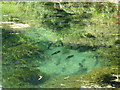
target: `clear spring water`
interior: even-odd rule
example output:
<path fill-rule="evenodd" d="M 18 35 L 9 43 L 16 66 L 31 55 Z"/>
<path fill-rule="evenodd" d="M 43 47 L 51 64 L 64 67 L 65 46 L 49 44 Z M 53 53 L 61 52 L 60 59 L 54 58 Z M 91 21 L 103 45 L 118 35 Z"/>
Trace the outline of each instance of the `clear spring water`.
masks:
<path fill-rule="evenodd" d="M 67 75 L 73 75 L 85 73 L 89 72 L 93 69 L 99 67 L 100 67 L 100 63 L 98 62 L 99 60 L 94 57 L 95 51 L 91 51 L 89 50 L 82 52 L 84 51 L 75 50 L 66 48 L 65 46 L 61 46 L 57 47 L 58 46 L 51 46 L 48 50 L 47 47 L 47 43 L 44 43 L 44 45 L 40 44 L 36 45 L 40 48 L 44 50 L 44 53 L 46 57 L 45 60 L 41 61 L 40 62 L 39 67 L 38 67 L 41 71 L 46 73 L 46 74 L 54 76 Z M 35 42 L 46 41 L 56 42 L 58 39 L 59 41 L 59 39 L 56 34 L 52 32 L 39 29 L 30 29 L 31 31 L 24 33 L 26 36 L 34 40 Z M 55 52 L 59 52 L 55 54 L 54 54 Z"/>
<path fill-rule="evenodd" d="M 48 57 L 46 61 L 42 64 L 40 65 L 39 69 L 44 72 L 50 75 L 68 75 L 79 74 L 86 73 L 92 70 L 93 68 L 98 67 L 101 65 L 99 64 L 97 59 L 93 57 L 91 56 L 93 56 L 95 52 L 89 51 L 84 52 L 80 52 L 75 50 L 66 49 L 63 47 L 51 47 L 51 49 L 50 50 L 46 50 L 46 52 L 45 52 Z M 60 53 L 54 55 L 50 55 L 56 51 L 60 51 Z M 70 58 L 66 58 L 72 55 L 74 55 L 74 56 Z"/>

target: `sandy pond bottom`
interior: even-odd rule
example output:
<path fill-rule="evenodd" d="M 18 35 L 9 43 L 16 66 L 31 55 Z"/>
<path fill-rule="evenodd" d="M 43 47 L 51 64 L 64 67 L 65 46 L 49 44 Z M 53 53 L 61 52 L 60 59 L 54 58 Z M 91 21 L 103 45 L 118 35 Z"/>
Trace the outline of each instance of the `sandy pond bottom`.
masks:
<path fill-rule="evenodd" d="M 100 63 L 98 62 L 99 60 L 94 57 L 95 53 L 95 51 L 88 51 L 82 52 L 75 50 L 67 49 L 64 47 L 51 47 L 51 48 L 45 51 L 46 56 L 47 56 L 45 61 L 41 62 L 40 67 L 38 67 L 41 71 L 51 76 L 55 76 L 70 75 L 76 75 L 91 72 L 89 71 L 93 71 L 91 70 L 98 67 L 100 67 Z"/>

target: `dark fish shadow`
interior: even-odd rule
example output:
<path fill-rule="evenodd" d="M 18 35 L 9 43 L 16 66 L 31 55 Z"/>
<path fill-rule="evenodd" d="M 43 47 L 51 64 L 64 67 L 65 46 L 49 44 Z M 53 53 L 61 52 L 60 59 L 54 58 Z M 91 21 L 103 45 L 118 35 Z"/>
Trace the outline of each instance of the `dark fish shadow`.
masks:
<path fill-rule="evenodd" d="M 60 60 L 59 59 L 56 63 L 56 65 L 59 65 L 60 64 Z"/>
<path fill-rule="evenodd" d="M 50 55 L 54 55 L 60 53 L 60 51 L 57 51 L 53 53 Z"/>
<path fill-rule="evenodd" d="M 84 64 L 79 63 L 79 67 L 78 71 L 74 74 L 82 74 L 87 73 L 87 69 L 88 70 L 85 66 L 82 65 Z"/>
<path fill-rule="evenodd" d="M 69 59 L 75 56 L 73 55 L 69 55 L 69 57 L 68 55 L 66 59 Z"/>
<path fill-rule="evenodd" d="M 87 60 L 85 59 L 84 59 L 80 62 L 83 63 Z"/>

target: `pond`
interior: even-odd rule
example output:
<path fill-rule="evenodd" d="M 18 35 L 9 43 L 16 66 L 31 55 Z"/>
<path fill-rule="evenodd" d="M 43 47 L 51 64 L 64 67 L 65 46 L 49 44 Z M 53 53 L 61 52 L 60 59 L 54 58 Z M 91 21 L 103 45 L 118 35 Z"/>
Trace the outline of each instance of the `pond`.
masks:
<path fill-rule="evenodd" d="M 100 67 L 99 59 L 98 61 L 94 56 L 95 52 L 91 51 L 82 52 L 75 50 L 66 49 L 65 47 L 51 47 L 50 49 L 52 50 L 46 50 L 45 53 L 48 57 L 43 64 L 40 65 L 39 69 L 44 72 L 46 73 L 54 76 L 55 74 L 55 76 L 64 75 L 75 75 L 89 72 L 93 69 L 97 67 Z M 53 55 L 51 55 L 55 53 L 56 53 L 58 54 Z M 59 53 L 56 52 L 60 51 Z"/>
<path fill-rule="evenodd" d="M 35 84 L 37 85 L 42 84 L 42 86 L 46 85 L 50 86 L 49 85 L 50 80 L 45 80 L 49 77 L 49 78 L 60 77 L 70 76 L 79 75 L 83 75 L 88 73 L 95 69 L 102 67 L 103 67 L 101 62 L 102 58 L 98 57 L 98 52 L 96 52 L 99 46 L 90 46 L 77 43 L 64 43 L 61 38 L 56 34 L 58 33 L 42 28 L 36 28 L 31 27 L 27 28 L 22 31 L 22 29 L 19 33 L 19 29 L 17 35 L 24 36 L 27 40 L 27 42 L 31 43 L 33 46 L 37 47 L 40 53 L 42 52 L 43 56 L 43 59 L 41 55 L 37 54 L 35 55 L 34 53 L 33 55 L 28 57 L 24 56 L 19 58 L 15 58 L 18 60 L 16 61 L 14 61 L 14 59 L 10 62 L 8 61 L 9 57 L 5 63 L 9 63 L 10 65 L 7 66 L 7 68 L 4 68 L 4 73 L 7 73 L 9 69 L 13 71 L 13 70 L 17 70 L 17 68 L 22 68 L 24 69 L 22 70 L 27 70 L 23 68 L 27 68 L 28 70 L 24 72 L 29 72 L 29 65 L 31 69 L 32 68 L 36 67 L 40 72 L 42 72 L 41 74 L 36 74 L 38 75 L 34 77 L 36 79 L 30 80 L 24 80 L 34 85 Z M 26 51 L 28 47 L 29 49 L 29 44 L 24 50 L 24 44 L 17 44 L 12 46 L 13 49 L 16 48 L 16 49 L 18 54 L 19 50 L 18 47 L 21 46 L 21 51 L 23 48 L 23 52 L 22 52 L 23 54 L 25 49 Z M 13 33 L 9 35 L 13 35 L 15 37 L 11 37 L 13 40 L 14 43 L 14 40 L 13 38 L 18 38 L 18 36 L 16 37 L 16 33 L 12 32 Z M 47 78 L 45 79 L 44 79 L 40 82 L 38 82 L 39 77 L 38 76 L 43 76 L 41 77 Z M 26 64 L 21 64 L 20 66 L 21 61 L 22 57 L 23 59 L 22 63 L 24 61 L 27 61 Z M 14 65 L 10 64 L 11 62 L 20 62 L 14 66 Z M 26 76 L 31 78 L 28 73 L 28 76 Z M 45 76 L 42 73 L 43 73 L 46 74 Z M 19 41 L 15 42 L 15 43 L 19 43 L 17 42 Z M 7 64 L 3 65 L 6 66 Z M 7 34 L 9 33 L 8 31 Z M 24 73 L 23 71 L 22 74 Z M 40 83 L 43 82 L 45 83 Z M 21 53 L 20 55 L 22 55 Z M 19 59 L 20 61 L 18 61 Z M 24 77 L 23 75 L 22 77 Z M 4 34 L 3 35 L 4 37 Z M 9 38 L 10 39 L 10 36 Z M 6 39 L 5 40 L 6 42 Z M 24 59 L 25 57 L 25 60 Z"/>
<path fill-rule="evenodd" d="M 44 75 L 42 73 L 47 74 L 45 75 L 45 79 L 47 75 L 50 78 L 63 76 L 70 75 L 68 76 L 84 74 L 91 72 L 93 69 L 97 68 L 102 67 L 101 62 L 100 62 L 102 58 L 99 58 L 95 55 L 97 55 L 96 49 L 97 51 L 97 47 L 87 46 L 82 45 L 78 44 L 72 44 L 63 43 L 56 34 L 56 33 L 50 31 L 46 31 L 42 28 L 32 28 L 30 27 L 17 34 L 16 33 L 7 31 L 3 29 L 3 36 L 5 35 L 6 36 L 7 34 L 7 37 L 3 37 L 5 38 L 3 43 L 7 42 L 6 45 L 9 47 L 7 51 L 8 55 L 5 57 L 4 55 L 2 59 L 7 61 L 3 61 L 3 71 L 7 76 L 8 70 L 12 73 L 11 71 L 17 70 L 19 71 L 20 70 L 23 75 L 24 75 L 24 72 L 29 72 L 30 67 L 33 71 L 35 66 L 40 72 L 42 72 L 39 76 Z M 36 47 L 35 50 L 35 52 L 40 52 L 37 54 L 29 55 L 32 50 L 32 49 L 34 50 L 28 43 L 25 47 L 23 41 L 19 45 L 19 34 L 21 39 L 22 38 L 21 35 L 23 36 L 28 40 L 27 43 L 30 42 L 33 46 L 32 47 Z M 39 83 L 37 79 L 38 79 L 38 73 L 36 77 L 35 75 L 36 80 L 30 81 L 32 83 L 38 82 L 37 84 Z M 13 39 L 14 44 L 8 41 L 8 37 L 10 40 Z M 3 49 L 5 54 L 6 50 L 6 49 Z M 9 45 L 13 44 L 11 45 L 13 46 L 8 46 L 8 44 L 9 42 Z M 23 55 L 20 53 L 25 53 L 25 55 Z M 11 56 L 10 58 L 9 54 L 10 52 Z M 21 71 L 22 70 L 28 70 L 26 71 Z M 29 52 L 29 48 L 31 48 L 30 51 Z M 25 76 L 20 76 L 20 77 L 24 77 Z M 45 81 L 47 84 L 46 78 Z M 16 40 L 14 39 L 13 38 L 16 38 Z M 27 54 L 28 54 L 27 57 L 26 54 Z M 13 64 L 10 63 L 15 63 Z M 29 73 L 28 76 L 29 78 Z M 42 56 L 41 54 L 42 52 Z"/>
<path fill-rule="evenodd" d="M 40 58 L 42 57 L 37 54 L 37 55 L 33 55 L 28 58 L 24 56 L 22 57 L 24 61 L 24 58 L 26 58 L 27 62 L 28 63 L 19 65 L 20 62 L 17 64 L 15 64 L 15 66 L 11 64 L 10 63 L 21 61 L 21 56 L 19 60 L 19 58 L 17 58 L 17 61 L 12 60 L 14 61 L 9 62 L 7 58 L 7 61 L 4 63 L 9 63 L 7 67 L 6 69 L 6 67 L 3 69 L 6 74 L 8 73 L 8 68 L 10 72 L 11 71 L 17 70 L 17 68 L 22 68 L 24 69 L 22 70 L 27 70 L 23 68 L 28 67 L 35 67 L 43 73 L 47 75 L 44 76 L 43 74 L 38 74 L 41 76 L 45 78 L 50 77 L 48 78 L 61 77 L 70 76 L 86 74 L 90 72 L 95 69 L 102 67 L 101 60 L 103 58 L 98 58 L 97 55 L 98 53 L 96 52 L 97 48 L 96 46 L 90 46 L 78 44 L 66 43 L 62 42 L 60 38 L 58 37 L 56 33 L 50 31 L 46 31 L 42 28 L 30 28 L 32 27 L 25 29 L 25 31 L 19 33 L 24 36 L 28 39 L 28 41 L 38 48 L 43 54 L 44 58 Z M 35 76 L 33 80 L 27 81 L 28 82 L 34 85 L 34 84 L 39 85 L 40 83 L 41 82 L 38 82 L 39 77 L 37 76 Z M 44 87 L 44 85 L 49 85 L 50 80 L 43 79 L 42 82 L 45 82 L 40 84 Z M 22 46 L 25 44 L 18 45 L 20 44 L 11 47 L 17 47 Z M 29 68 L 28 71 L 24 71 L 30 73 L 29 72 Z M 23 49 L 25 48 L 21 48 L 21 50 Z M 26 48 L 29 47 L 28 45 Z M 7 64 L 3 65 L 6 66 Z M 29 61 L 33 60 L 32 61 L 32 62 Z M 14 35 L 16 34 L 11 34 Z M 9 56 L 8 58 L 10 59 Z M 17 51 L 19 51 L 18 49 Z M 35 57 L 37 56 L 37 58 Z M 24 73 L 23 71 L 22 73 Z M 9 74 L 8 75 L 9 77 Z M 28 75 L 29 77 L 29 74 Z M 31 76 L 30 77 L 31 79 Z"/>
<path fill-rule="evenodd" d="M 98 58 L 94 55 L 98 54 L 95 51 L 95 49 L 97 48 L 93 47 L 78 45 L 73 45 L 67 44 L 69 45 L 64 45 L 64 43 L 60 42 L 59 38 L 58 38 L 54 32 L 46 31 L 39 28 L 36 29 L 30 29 L 32 30 L 25 33 L 24 34 L 25 36 L 30 38 L 34 40 L 35 42 L 33 43 L 38 42 L 34 45 L 36 45 L 41 49 L 43 49 L 44 53 L 44 54 L 46 57 L 45 59 L 39 62 L 40 63 L 38 68 L 43 72 L 49 75 L 55 76 L 68 75 L 75 75 L 85 73 L 92 71 L 92 69 L 96 68 L 101 67 L 101 65 L 99 61 L 100 58 Z M 41 42 L 42 40 L 42 44 Z"/>
<path fill-rule="evenodd" d="M 15 4 L 17 3 L 9 4 L 19 8 L 15 12 L 21 11 L 20 15 L 16 16 L 12 16 L 6 15 L 6 12 L 4 12 L 3 19 L 5 21 L 2 26 L 3 31 L 2 33 L 3 47 L 2 45 L 3 50 L 2 55 L 3 53 L 3 63 L 2 61 L 3 69 L 2 67 L 3 73 L 3 86 L 5 87 L 16 88 L 25 87 L 25 88 L 29 87 L 36 88 L 40 87 L 44 88 L 48 87 L 48 88 L 52 87 L 54 88 L 63 87 L 67 88 L 68 87 L 76 87 L 78 88 L 82 86 L 82 84 L 89 83 L 94 83 L 98 82 L 98 84 L 105 80 L 107 76 L 111 75 L 114 73 L 116 74 L 117 71 L 114 72 L 113 70 L 118 70 L 113 66 L 119 65 L 118 58 L 113 57 L 119 57 L 118 54 L 119 51 L 116 51 L 118 47 L 114 44 L 119 44 L 119 41 L 117 41 L 118 30 L 117 29 L 117 25 L 114 23 L 115 19 L 113 19 L 114 14 L 116 14 L 116 8 L 110 9 L 109 11 L 109 6 L 103 5 L 106 3 L 93 3 L 93 5 L 89 3 L 62 3 L 63 8 L 58 7 L 54 7 L 54 3 L 31 3 L 27 4 L 25 3 L 21 3 Z M 11 8 L 11 15 L 16 15 Z M 103 8 L 98 9 L 98 4 Z M 22 10 L 18 7 L 22 7 L 25 10 Z M 3 9 L 7 10 L 4 5 Z M 29 7 L 34 9 L 26 9 Z M 9 23 L 5 25 L 5 23 Z"/>

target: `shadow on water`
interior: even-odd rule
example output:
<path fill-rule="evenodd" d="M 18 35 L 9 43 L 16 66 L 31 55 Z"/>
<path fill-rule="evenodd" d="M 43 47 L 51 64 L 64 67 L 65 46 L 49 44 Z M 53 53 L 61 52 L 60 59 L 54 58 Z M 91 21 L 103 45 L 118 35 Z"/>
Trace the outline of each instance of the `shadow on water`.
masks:
<path fill-rule="evenodd" d="M 94 51 L 99 48 L 97 47 L 99 46 L 92 46 L 94 47 L 85 45 L 75 44 L 66 44 L 65 47 L 69 48 L 67 49 L 77 50 L 81 52 L 90 51 Z"/>
<path fill-rule="evenodd" d="M 33 85 L 36 85 L 41 84 L 48 80 L 50 76 L 44 73 L 38 69 L 37 68 L 39 64 L 45 57 L 44 52 L 42 50 L 35 46 L 36 44 L 36 43 L 28 41 L 25 36 L 20 33 L 18 34 L 15 33 L 17 32 L 10 30 L 2 29 L 2 38 L 3 42 L 2 49 L 3 47 L 2 58 L 2 71 L 3 81 L 3 86 L 7 84 L 9 85 L 12 81 L 16 87 L 18 84 L 18 83 L 14 83 L 19 81 L 19 83 L 23 82 L 29 83 Z M 42 76 L 42 77 L 39 81 L 40 76 Z M 13 85 L 9 86 L 12 87 L 12 86 Z M 43 44 L 42 41 L 41 43 Z"/>

